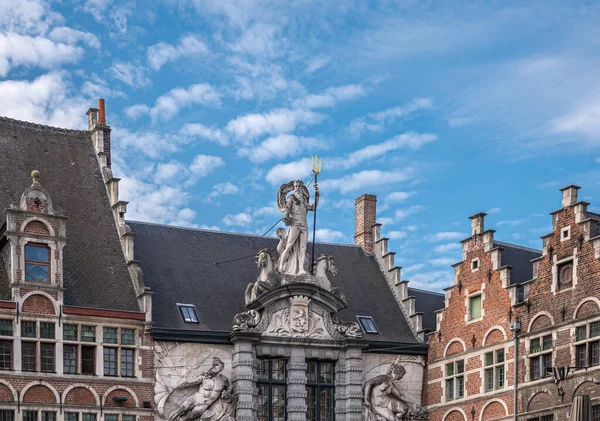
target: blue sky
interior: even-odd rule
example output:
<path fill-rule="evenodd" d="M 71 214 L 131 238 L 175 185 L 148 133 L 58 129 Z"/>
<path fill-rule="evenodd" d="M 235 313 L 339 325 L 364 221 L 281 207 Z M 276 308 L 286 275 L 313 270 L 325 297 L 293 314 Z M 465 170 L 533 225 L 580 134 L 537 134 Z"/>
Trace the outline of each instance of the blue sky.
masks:
<path fill-rule="evenodd" d="M 416 2 L 236 0 L 86 1 L 0 0 L 0 115 L 69 128 L 86 128 L 85 111 L 101 97 L 106 98 L 108 123 L 113 127 L 113 168 L 121 183 L 121 197 L 129 202 L 128 219 L 261 234 L 280 217 L 274 204 L 277 185 L 295 178 L 310 179 L 310 154 L 324 156 L 317 237 L 324 241 L 353 243 L 353 201 L 363 193 L 377 194 L 381 227 L 412 285 L 437 290 L 452 283 L 449 264 L 461 259 L 457 241 L 470 233 L 469 215 L 487 210 L 486 227 L 497 229 L 496 239 L 541 248 L 539 236 L 550 230 L 550 212 L 560 206 L 560 187 L 573 183 L 583 186 L 580 197 L 593 203 L 600 190 L 600 6 L 595 2 Z"/>

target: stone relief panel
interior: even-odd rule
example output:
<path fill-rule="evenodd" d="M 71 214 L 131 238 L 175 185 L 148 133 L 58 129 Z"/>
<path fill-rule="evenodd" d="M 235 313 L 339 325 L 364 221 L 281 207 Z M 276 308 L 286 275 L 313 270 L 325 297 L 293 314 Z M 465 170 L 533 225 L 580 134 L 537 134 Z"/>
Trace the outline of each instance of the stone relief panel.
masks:
<path fill-rule="evenodd" d="M 233 421 L 235 417 L 235 405 L 231 380 L 232 367 L 231 362 L 232 346 L 186 343 L 164 342 L 157 341 L 155 345 L 155 366 L 156 370 L 155 401 L 157 409 L 156 420 L 183 421 L 199 420 L 216 421 Z"/>
<path fill-rule="evenodd" d="M 363 421 L 370 421 L 426 420 L 427 416 L 421 405 L 421 395 L 423 386 L 424 358 L 417 356 L 404 356 L 380 354 L 372 354 L 366 353 L 364 357 L 364 367 L 363 376 L 364 380 L 363 393 Z"/>
<path fill-rule="evenodd" d="M 317 339 L 333 339 L 327 330 L 323 318 L 315 312 L 309 310 L 310 298 L 302 296 L 294 296 L 289 299 L 289 307 L 283 309 L 273 313 L 265 330 L 265 334 L 280 337 L 290 337 L 295 338 L 299 337 Z"/>

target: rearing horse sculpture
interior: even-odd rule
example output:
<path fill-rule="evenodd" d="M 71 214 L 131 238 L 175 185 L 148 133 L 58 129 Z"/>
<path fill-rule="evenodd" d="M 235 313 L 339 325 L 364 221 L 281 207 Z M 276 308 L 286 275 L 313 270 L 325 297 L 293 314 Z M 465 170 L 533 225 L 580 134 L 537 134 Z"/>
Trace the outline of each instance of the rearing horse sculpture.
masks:
<path fill-rule="evenodd" d="M 278 285 L 280 281 L 279 276 L 274 264 L 274 260 L 269 249 L 261 249 L 256 256 L 258 269 L 259 268 L 260 272 L 256 282 L 250 283 L 248 285 L 245 292 L 245 304 L 247 305 L 254 300 L 261 294 L 273 288 Z"/>
<path fill-rule="evenodd" d="M 333 276 L 337 276 L 339 273 L 334 261 L 333 256 L 328 256 L 321 254 L 316 260 L 314 264 L 314 275 L 317 281 L 318 286 L 331 292 L 332 290 L 332 286 L 327 276 L 327 272 L 333 273 Z"/>

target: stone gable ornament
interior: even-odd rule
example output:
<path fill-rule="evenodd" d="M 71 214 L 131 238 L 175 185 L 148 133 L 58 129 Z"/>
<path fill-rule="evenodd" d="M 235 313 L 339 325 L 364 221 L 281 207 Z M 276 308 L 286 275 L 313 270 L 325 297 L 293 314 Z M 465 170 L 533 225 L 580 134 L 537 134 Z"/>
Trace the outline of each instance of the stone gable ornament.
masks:
<path fill-rule="evenodd" d="M 309 310 L 310 298 L 303 296 L 294 296 L 289 299 L 289 307 L 285 309 L 275 312 L 271 317 L 269 324 L 264 333 L 279 337 L 283 337 L 325 339 L 332 339 L 327 331 L 322 317 L 319 315 Z"/>
<path fill-rule="evenodd" d="M 336 330 L 343 335 L 348 338 L 353 339 L 358 339 L 362 338 L 363 334 L 359 325 L 357 322 L 345 321 L 342 320 L 338 317 L 334 316 L 332 319 L 332 323 Z"/>
<path fill-rule="evenodd" d="M 257 266 L 259 270 L 259 275 L 256 282 L 248 284 L 245 294 L 245 304 L 247 305 L 256 299 L 261 294 L 271 289 L 280 284 L 280 275 L 276 268 L 275 261 L 269 249 L 263 249 L 258 252 L 256 258 Z"/>

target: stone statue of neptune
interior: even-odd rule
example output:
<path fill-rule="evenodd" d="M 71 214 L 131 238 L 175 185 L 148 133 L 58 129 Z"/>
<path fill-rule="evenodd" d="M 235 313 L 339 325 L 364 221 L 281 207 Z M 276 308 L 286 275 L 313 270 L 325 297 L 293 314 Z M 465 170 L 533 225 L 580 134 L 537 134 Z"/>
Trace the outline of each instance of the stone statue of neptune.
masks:
<path fill-rule="evenodd" d="M 283 248 L 278 263 L 278 269 L 281 274 L 302 275 L 307 274 L 306 270 L 309 263 L 306 257 L 306 251 L 308 240 L 308 228 L 307 217 L 308 211 L 314 211 L 318 205 L 319 197 L 319 190 L 316 182 L 314 186 L 315 190 L 315 202 L 310 205 L 310 195 L 308 189 L 304 184 L 302 180 L 296 180 L 282 185 L 279 189 L 277 199 L 278 209 L 284 213 L 283 220 L 286 226 L 290 227 L 286 237 L 282 239 Z"/>

